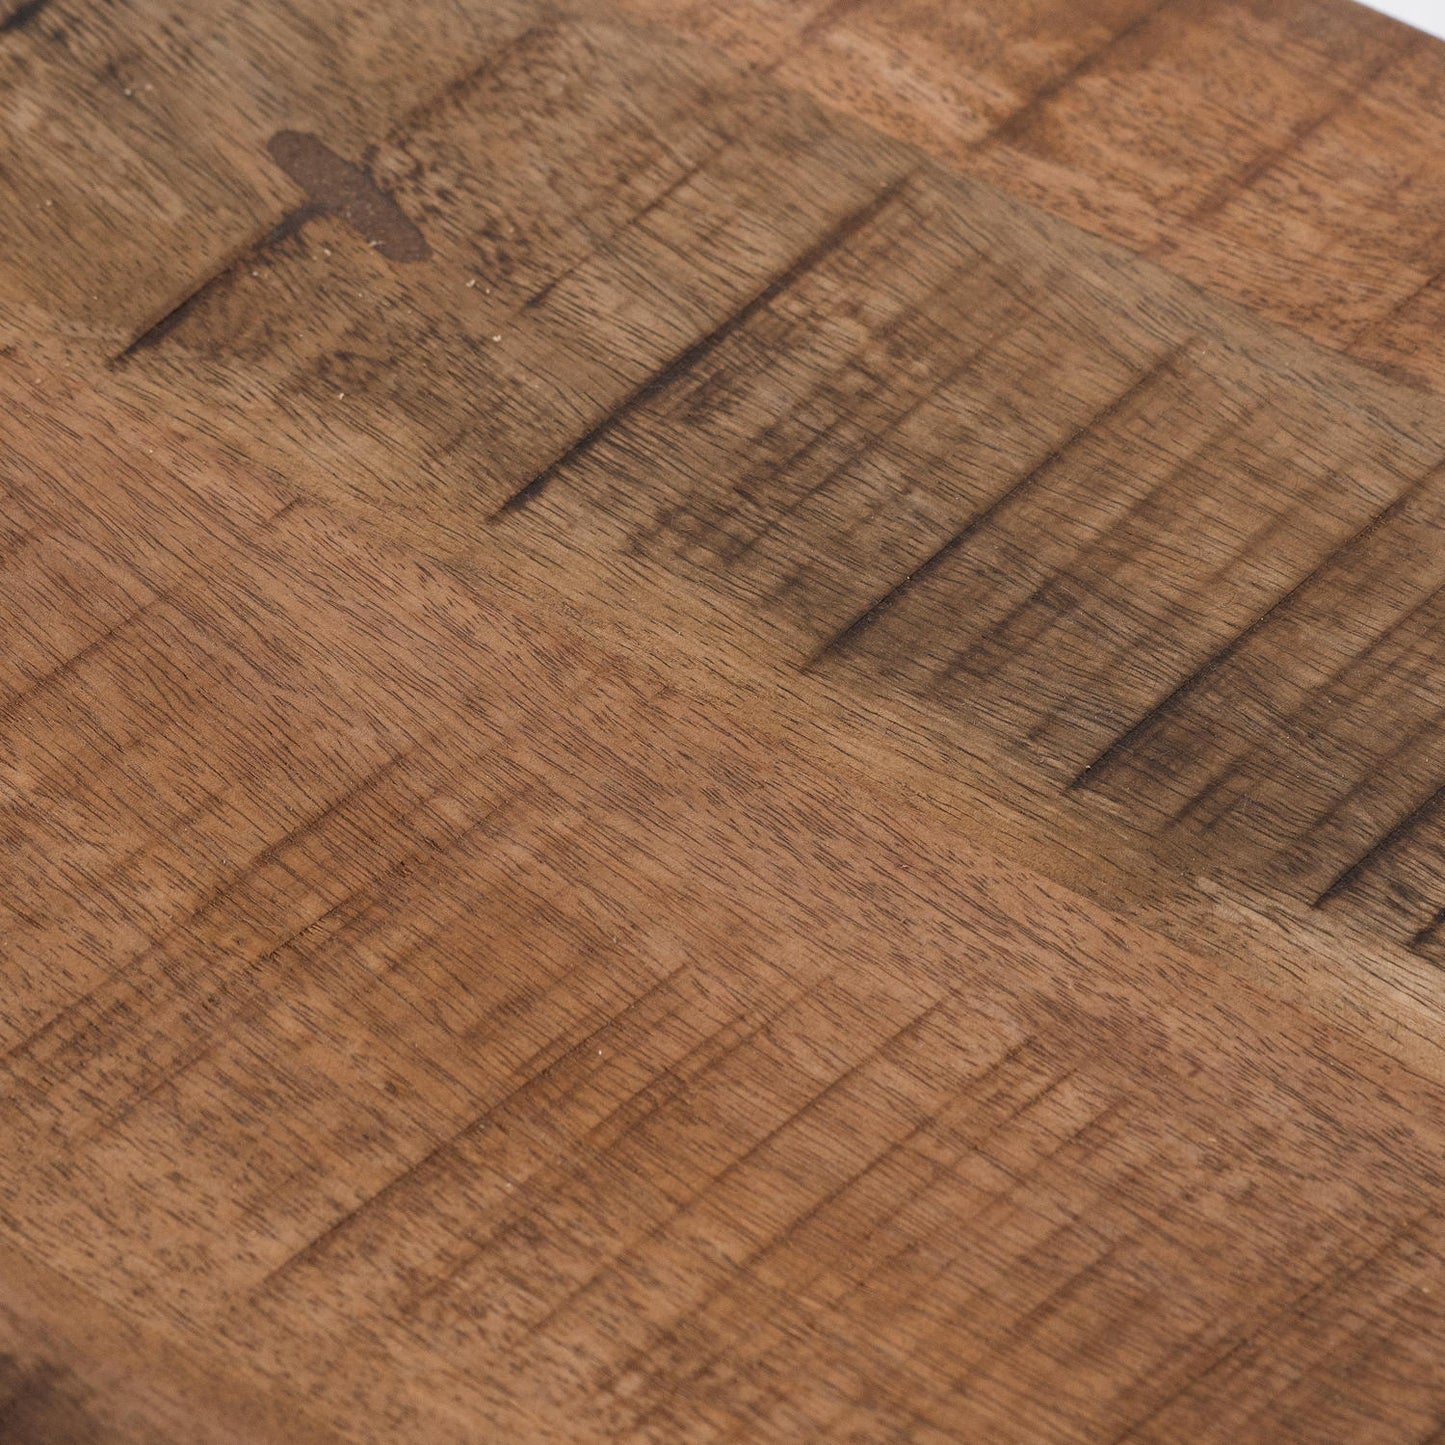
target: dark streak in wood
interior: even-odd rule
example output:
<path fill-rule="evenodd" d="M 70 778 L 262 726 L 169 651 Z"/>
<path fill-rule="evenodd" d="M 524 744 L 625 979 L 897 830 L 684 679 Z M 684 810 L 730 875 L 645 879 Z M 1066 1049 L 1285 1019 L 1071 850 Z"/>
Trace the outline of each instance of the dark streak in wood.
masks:
<path fill-rule="evenodd" d="M 0 21 L 0 34 L 8 33 L 19 30 L 33 23 L 50 4 L 52 0 L 27 0 Z"/>
<path fill-rule="evenodd" d="M 920 564 L 830 638 L 804 663 L 803 672 L 810 672 L 830 656 L 844 652 L 901 600 L 909 590 L 932 574 L 986 524 L 1039 481 L 1082 440 L 1115 417 L 1150 384 L 1172 367 L 1190 343 L 1184 342 L 1153 363 L 1122 392 L 1076 428 L 1048 454 L 981 509 Z"/>
<path fill-rule="evenodd" d="M 1414 829 L 1445 797 L 1445 784 L 1441 784 L 1372 843 L 1359 858 L 1341 871 L 1314 900 L 1313 906 L 1318 909 L 1346 891 L 1380 858 L 1388 853 Z"/>
<path fill-rule="evenodd" d="M 1139 739 L 1180 701 L 1209 679 L 1252 638 L 1283 612 L 1339 561 L 1389 522 L 1427 481 L 1439 471 L 1438 463 L 1370 517 L 1353 535 L 1327 555 L 1275 602 L 1171 689 L 1133 724 L 1110 743 L 1066 784 L 1069 791 L 1092 785 L 1132 747 Z"/>
<path fill-rule="evenodd" d="M 834 227 L 707 334 L 683 349 L 632 391 L 617 406 L 498 507 L 494 519 L 522 509 L 539 496 L 561 471 L 587 454 L 644 403 L 669 387 L 766 307 L 812 271 L 822 260 L 870 223 L 900 194 L 914 172 L 908 172 L 893 181 L 864 205 L 841 219 Z"/>

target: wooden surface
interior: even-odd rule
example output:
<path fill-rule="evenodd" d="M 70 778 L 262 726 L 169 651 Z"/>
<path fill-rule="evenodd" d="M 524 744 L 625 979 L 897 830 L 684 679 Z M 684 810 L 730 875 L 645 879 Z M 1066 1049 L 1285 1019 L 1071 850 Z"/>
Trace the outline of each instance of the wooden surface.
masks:
<path fill-rule="evenodd" d="M 1440 352 L 1445 48 L 1334 0 L 538 4 L 28 0 L 0 24 L 0 1110 L 0 1440 L 27 1442 L 903 1440 L 1422 1441 L 1445 1436 L 1445 356 Z"/>

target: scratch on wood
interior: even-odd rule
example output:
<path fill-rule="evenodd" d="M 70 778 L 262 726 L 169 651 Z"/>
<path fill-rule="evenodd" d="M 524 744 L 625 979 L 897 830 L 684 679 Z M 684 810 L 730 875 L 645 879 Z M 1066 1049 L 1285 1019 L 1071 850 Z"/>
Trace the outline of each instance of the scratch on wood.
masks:
<path fill-rule="evenodd" d="M 733 137 L 725 135 L 720 142 L 699 159 L 689 166 L 627 221 L 621 229 L 637 225 L 664 205 L 693 180 L 710 164 L 730 146 L 736 143 Z M 572 276 L 597 253 L 594 249 L 547 281 L 523 303 L 523 310 L 538 309 L 558 287 Z"/>
<path fill-rule="evenodd" d="M 1377 759 L 1373 769 L 1359 777 L 1300 831 L 1303 837 L 1319 831 L 1353 804 L 1376 779 L 1377 771 L 1386 769 L 1437 728 L 1445 711 L 1443 706 L 1434 715 L 1401 736 L 1387 754 Z M 1353 655 L 1332 672 L 1329 678 L 1311 691 L 1308 700 L 1327 695 L 1363 660 L 1378 652 L 1445 595 L 1445 586 L 1437 588 L 1406 611 L 1362 651 Z M 1239 773 L 1238 760 L 1218 774 L 1169 816 L 1170 826 L 1183 823 L 1199 812 L 1210 799 Z M 1218 817 L 1204 825 L 1206 831 L 1213 828 L 1218 821 Z"/>
<path fill-rule="evenodd" d="M 1302 147 L 1327 124 L 1362 99 L 1387 72 L 1407 57 L 1423 36 L 1413 32 L 1406 36 L 1405 42 L 1376 63 L 1365 75 L 1332 98 L 1324 108 L 1296 127 L 1282 143 L 1268 148 L 1235 174 L 1227 177 L 1211 190 L 1189 214 L 1190 223 L 1197 223 L 1221 209 L 1235 196 L 1253 186 L 1288 155 Z"/>
<path fill-rule="evenodd" d="M 1125 44 L 1149 25 L 1173 0 L 1159 0 L 1093 50 L 1085 54 L 1064 72 L 1046 83 L 982 139 L 981 146 L 1012 143 L 1026 132 L 1036 116 L 1060 94 L 1095 69 L 1106 55 Z"/>
<path fill-rule="evenodd" d="M 1413 950 L 1420 950 L 1432 944 L 1445 924 L 1445 907 L 1441 907 L 1435 913 L 1428 923 L 1413 935 L 1408 946 Z"/>
<path fill-rule="evenodd" d="M 1083 439 L 1113 418 L 1153 381 L 1170 369 L 1190 344 L 1187 340 L 1153 363 L 1122 392 L 1074 430 L 1033 467 L 979 511 L 918 566 L 828 640 L 814 653 L 802 670 L 808 673 L 831 655 L 843 652 L 885 615 L 916 585 L 930 576 L 986 524 L 1045 475 Z"/>
<path fill-rule="evenodd" d="M 301 1245 L 260 1279 L 251 1291 L 254 1298 L 268 1292 L 324 1250 L 332 1240 L 348 1230 L 360 1216 L 372 1212 L 427 1169 L 438 1159 L 486 1127 L 493 1109 L 489 1105 L 436 1143 L 419 1158 L 408 1165 L 335 1219 L 318 1234 Z"/>
<path fill-rule="evenodd" d="M 178 327 L 206 296 L 220 289 L 246 265 L 263 256 L 301 231 L 306 224 L 320 213 L 320 208 L 309 202 L 290 210 L 257 241 L 247 246 L 237 255 L 231 256 L 158 319 L 145 328 L 110 361 L 111 368 L 122 366 L 136 354 L 155 345 Z"/>
<path fill-rule="evenodd" d="M 494 519 L 521 509 L 537 498 L 565 467 L 584 456 L 641 405 L 684 375 L 779 296 L 812 271 L 825 258 L 876 218 L 899 194 L 917 172 L 910 170 L 889 184 L 863 206 L 843 217 L 823 236 L 715 328 L 682 350 L 633 390 L 616 407 L 523 486 L 504 501 L 493 515 Z"/>
<path fill-rule="evenodd" d="M 0 1437 L 9 1445 L 97 1445 L 107 1436 L 91 1411 L 91 1393 L 67 1366 L 47 1360 L 27 1361 L 9 1352 L 0 1354 Z"/>
<path fill-rule="evenodd" d="M 1119 760 L 1151 727 L 1180 701 L 1212 676 L 1252 638 L 1283 612 L 1343 557 L 1353 551 L 1393 518 L 1426 482 L 1441 470 L 1438 463 L 1371 516 L 1350 538 L 1334 549 L 1274 603 L 1170 690 L 1133 724 L 1110 743 L 1067 784 L 1066 792 L 1090 785 Z"/>
<path fill-rule="evenodd" d="M 547 13 L 463 72 L 455 76 L 438 90 L 421 100 L 396 120 L 387 133 L 387 139 L 394 142 L 402 140 L 418 127 L 429 122 L 448 104 L 461 99 L 488 77 L 497 74 L 511 58 L 528 45 L 556 28 L 556 16 Z"/>
<path fill-rule="evenodd" d="M 210 275 L 147 327 L 111 359 L 111 367 L 122 366 L 138 353 L 154 346 L 178 328 L 205 298 L 229 283 L 245 267 L 301 232 L 310 221 L 323 214 L 335 214 L 387 259 L 402 262 L 426 260 L 432 252 L 419 228 L 407 217 L 390 194 L 378 186 L 369 171 L 338 156 L 313 135 L 283 130 L 267 141 L 268 153 L 309 198 L 290 210 L 259 238 L 225 259 Z"/>
<path fill-rule="evenodd" d="M 1343 869 L 1315 899 L 1312 906 L 1319 908 L 1346 891 L 1370 868 L 1375 861 L 1389 852 L 1415 828 L 1445 797 L 1445 784 L 1441 784 L 1420 803 L 1401 818 L 1364 851 L 1358 859 Z"/>

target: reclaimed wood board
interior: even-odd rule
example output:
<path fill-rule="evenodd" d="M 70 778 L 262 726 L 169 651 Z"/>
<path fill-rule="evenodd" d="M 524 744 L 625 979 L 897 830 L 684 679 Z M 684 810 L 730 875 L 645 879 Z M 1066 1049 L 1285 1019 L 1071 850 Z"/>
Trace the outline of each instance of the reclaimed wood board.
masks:
<path fill-rule="evenodd" d="M 29 0 L 0 19 L 0 728 L 0 1439 L 17 1441 L 1434 1440 L 1445 1432 L 1445 368 L 1440 346 L 1445 47 L 1336 0 L 1034 0 L 1029 4 L 453 0 L 412 3 Z"/>

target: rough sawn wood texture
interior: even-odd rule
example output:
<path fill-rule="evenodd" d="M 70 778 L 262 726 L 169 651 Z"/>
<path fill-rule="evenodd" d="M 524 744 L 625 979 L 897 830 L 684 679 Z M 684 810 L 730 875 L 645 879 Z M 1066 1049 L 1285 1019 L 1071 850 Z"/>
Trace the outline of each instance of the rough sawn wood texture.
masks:
<path fill-rule="evenodd" d="M 26 0 L 0 26 L 0 1426 L 3 1441 L 1422 1441 L 1445 1433 L 1445 360 L 1439 349 L 1445 49 L 1369 12 L 1329 0 L 550 4 Z"/>

